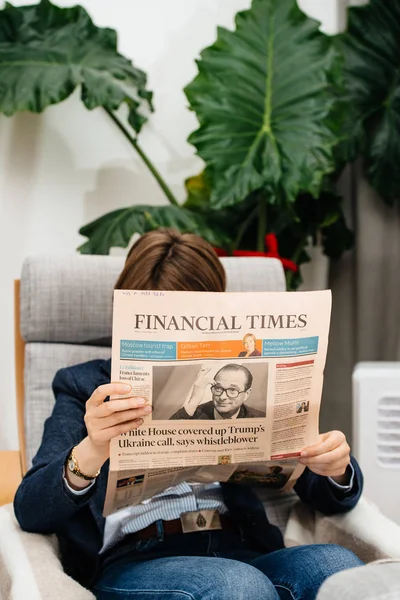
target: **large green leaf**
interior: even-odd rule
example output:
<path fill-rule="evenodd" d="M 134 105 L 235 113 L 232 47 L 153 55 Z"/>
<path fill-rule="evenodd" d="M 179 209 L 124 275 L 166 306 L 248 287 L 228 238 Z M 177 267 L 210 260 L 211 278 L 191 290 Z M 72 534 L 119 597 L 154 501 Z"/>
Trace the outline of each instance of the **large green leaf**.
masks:
<path fill-rule="evenodd" d="M 237 15 L 235 32 L 219 28 L 217 42 L 202 52 L 198 64 L 199 74 L 185 91 L 192 109 L 196 111 L 200 127 L 189 139 L 205 162 L 213 180 L 211 202 L 215 208 L 239 203 L 253 191 L 263 187 L 267 191 L 270 199 L 284 203 L 293 202 L 301 191 L 318 196 L 325 175 L 334 170 L 333 149 L 338 140 L 338 127 L 329 119 L 337 99 L 332 90 L 338 71 L 338 55 L 330 38 L 318 31 L 318 23 L 306 17 L 299 9 L 295 0 L 253 0 L 252 8 Z"/>
<path fill-rule="evenodd" d="M 62 9 L 52 4 L 47 0 L 42 0 L 38 5 L 15 7 L 9 4 L 0 12 L 0 112 L 10 116 L 19 111 L 41 112 L 48 106 L 65 100 L 80 84 L 82 100 L 88 109 L 101 106 L 113 112 L 124 102 L 128 106 L 130 123 L 137 133 L 146 119 L 142 107 L 143 101 L 151 107 L 151 93 L 146 90 L 146 75 L 117 52 L 117 35 L 113 29 L 96 27 L 82 6 Z"/>
<path fill-rule="evenodd" d="M 359 151 L 365 158 L 366 173 L 370 182 L 383 198 L 390 202 L 400 198 L 400 14 L 400 0 L 371 0 L 369 5 L 349 9 L 348 32 L 339 38 L 345 55 L 345 70 L 349 104 L 352 110 L 349 114 L 349 139 L 347 147 L 348 158 L 354 159 Z"/>
<path fill-rule="evenodd" d="M 79 249 L 82 254 L 108 254 L 111 247 L 127 247 L 132 236 L 136 233 L 142 234 L 161 227 L 172 227 L 183 233 L 196 233 L 214 245 L 224 247 L 231 242 L 227 234 L 204 216 L 182 207 L 172 205 L 162 206 L 152 206 L 138 205 L 110 212 L 80 229 L 81 235 L 90 238 Z"/>
<path fill-rule="evenodd" d="M 183 207 L 202 215 L 217 229 L 226 233 L 227 242 L 222 246 L 229 253 L 241 248 L 242 239 L 249 227 L 253 224 L 257 223 L 259 211 L 258 193 L 252 193 L 239 204 L 234 206 L 213 210 L 210 203 L 211 191 L 211 183 L 209 175 L 205 170 L 198 175 L 188 178 L 185 182 L 186 189 L 188 195 Z M 254 245 L 251 249 L 256 249 L 257 241 L 257 234 L 252 241 Z"/>

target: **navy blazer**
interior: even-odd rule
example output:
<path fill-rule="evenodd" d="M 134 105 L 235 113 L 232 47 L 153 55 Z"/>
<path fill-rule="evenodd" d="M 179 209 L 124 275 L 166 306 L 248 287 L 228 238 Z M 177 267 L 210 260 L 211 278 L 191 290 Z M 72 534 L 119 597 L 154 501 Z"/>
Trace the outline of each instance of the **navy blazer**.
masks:
<path fill-rule="evenodd" d="M 110 361 L 96 360 L 59 371 L 54 379 L 53 388 L 56 400 L 52 414 L 46 421 L 41 445 L 30 469 L 19 486 L 14 501 L 15 515 L 22 529 L 29 532 L 58 535 L 61 557 L 65 571 L 86 587 L 93 585 L 101 563 L 99 552 L 103 543 L 105 520 L 102 515 L 108 474 L 108 460 L 103 466 L 94 486 L 84 495 L 74 495 L 66 487 L 63 480 L 64 466 L 71 449 L 86 437 L 87 433 L 84 421 L 85 403 L 98 386 L 110 382 Z M 356 461 L 352 458 L 355 475 L 354 485 L 351 492 L 347 494 L 336 488 L 324 477 L 313 474 L 307 468 L 294 488 L 301 499 L 315 509 L 327 515 L 347 512 L 355 506 L 361 494 L 363 482 L 362 475 Z"/>

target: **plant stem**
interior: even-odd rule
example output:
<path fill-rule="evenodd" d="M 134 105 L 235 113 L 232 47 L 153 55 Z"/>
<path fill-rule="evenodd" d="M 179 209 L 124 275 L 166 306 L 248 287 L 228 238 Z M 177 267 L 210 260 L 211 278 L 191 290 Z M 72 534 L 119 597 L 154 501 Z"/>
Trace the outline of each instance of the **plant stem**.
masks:
<path fill-rule="evenodd" d="M 258 214 L 259 218 L 258 225 L 257 248 L 259 252 L 265 252 L 265 239 L 267 223 L 267 203 L 264 196 L 260 195 L 258 206 L 259 207 Z"/>
<path fill-rule="evenodd" d="M 301 253 L 307 243 L 308 237 L 309 236 L 305 235 L 301 239 L 294 252 L 291 258 L 291 260 L 297 264 Z M 294 275 L 293 271 L 287 271 L 286 275 L 286 279 L 287 289 L 290 290 L 292 289 L 292 282 Z"/>
<path fill-rule="evenodd" d="M 171 204 L 174 205 L 179 206 L 179 204 L 169 187 L 157 169 L 139 145 L 137 141 L 130 133 L 114 113 L 110 110 L 104 107 L 103 107 L 105 111 L 114 122 L 130 143 L 139 155 L 150 171 L 165 194 Z"/>
<path fill-rule="evenodd" d="M 244 234 L 258 213 L 260 208 L 256 205 L 254 208 L 246 218 L 245 220 L 240 227 L 239 230 L 238 234 L 234 243 L 234 250 L 238 249 Z"/>
<path fill-rule="evenodd" d="M 286 280 L 286 287 L 287 291 L 292 291 L 292 283 L 293 275 L 294 275 L 292 271 L 287 271 L 286 274 L 285 278 Z"/>

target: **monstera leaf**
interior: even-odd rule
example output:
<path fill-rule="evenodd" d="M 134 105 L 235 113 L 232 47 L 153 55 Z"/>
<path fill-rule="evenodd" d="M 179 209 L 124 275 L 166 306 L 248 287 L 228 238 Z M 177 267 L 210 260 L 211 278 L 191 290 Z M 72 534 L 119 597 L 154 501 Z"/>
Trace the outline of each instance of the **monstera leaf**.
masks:
<path fill-rule="evenodd" d="M 230 242 L 229 236 L 203 215 L 179 206 L 170 205 L 164 206 L 150 206 L 138 205 L 111 212 L 88 224 L 80 229 L 81 235 L 90 238 L 78 250 L 84 254 L 108 254 L 111 247 L 126 247 L 134 233 L 142 234 L 161 227 L 172 227 L 183 233 L 196 233 L 215 246 L 227 246 Z"/>
<path fill-rule="evenodd" d="M 134 234 L 142 234 L 160 227 L 169 227 L 177 229 L 183 233 L 195 233 L 207 240 L 215 247 L 222 248 L 230 253 L 236 248 L 243 229 L 251 216 L 252 220 L 256 219 L 255 203 L 253 199 L 249 198 L 238 207 L 232 207 L 215 211 L 210 208 L 210 190 L 208 176 L 204 173 L 186 179 L 187 199 L 183 205 L 152 206 L 146 205 L 140 205 L 113 211 L 82 227 L 79 232 L 89 239 L 78 249 L 81 253 L 94 254 L 108 254 L 112 247 L 126 247 Z"/>
<path fill-rule="evenodd" d="M 366 174 L 371 184 L 383 198 L 390 202 L 400 198 L 400 80 L 399 72 L 400 60 L 400 4 L 398 0 L 371 0 L 369 5 L 349 8 L 349 17 L 348 32 L 339 38 L 345 58 L 345 72 L 349 104 L 352 110 L 349 114 L 348 157 L 353 160 L 359 152 L 364 156 Z"/>
<path fill-rule="evenodd" d="M 63 101 L 80 85 L 82 101 L 89 110 L 100 106 L 114 112 L 123 102 L 128 106 L 130 124 L 138 133 L 146 119 L 141 106 L 146 103 L 151 109 L 151 93 L 146 90 L 146 75 L 132 65 L 131 61 L 117 53 L 117 36 L 115 30 L 96 27 L 82 6 L 62 9 L 52 4 L 47 0 L 42 0 L 38 5 L 15 7 L 9 4 L 0 12 L 0 112 L 9 116 L 19 111 L 41 112 L 48 106 Z"/>
<path fill-rule="evenodd" d="M 219 28 L 217 42 L 202 52 L 198 65 L 199 74 L 185 91 L 191 107 L 197 114 L 200 127 L 189 139 L 205 162 L 212 179 L 211 203 L 214 209 L 239 203 L 253 191 L 262 188 L 267 191 L 270 202 L 293 203 L 300 192 L 307 192 L 318 197 L 325 174 L 334 170 L 333 149 L 338 140 L 339 127 L 334 125 L 330 117 L 336 101 L 332 88 L 338 66 L 338 54 L 331 39 L 318 31 L 318 23 L 306 17 L 299 9 L 295 0 L 253 0 L 252 9 L 239 13 L 236 18 L 236 31 L 232 32 L 223 28 Z"/>

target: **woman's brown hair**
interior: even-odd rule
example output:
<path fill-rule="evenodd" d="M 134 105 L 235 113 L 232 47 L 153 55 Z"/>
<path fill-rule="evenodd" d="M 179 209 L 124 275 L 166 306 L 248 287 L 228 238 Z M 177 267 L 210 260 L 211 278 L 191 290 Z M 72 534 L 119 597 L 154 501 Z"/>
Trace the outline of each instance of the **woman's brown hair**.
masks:
<path fill-rule="evenodd" d="M 116 284 L 114 289 L 140 290 L 195 291 L 224 292 L 226 285 L 226 276 L 223 267 L 211 245 L 200 237 L 194 234 L 182 234 L 173 229 L 159 229 L 141 236 L 132 247 L 127 257 L 125 266 Z"/>
<path fill-rule="evenodd" d="M 249 338 L 253 339 L 253 340 L 256 345 L 257 339 L 254 334 L 250 333 L 246 333 L 243 338 L 243 345 L 248 337 Z"/>

